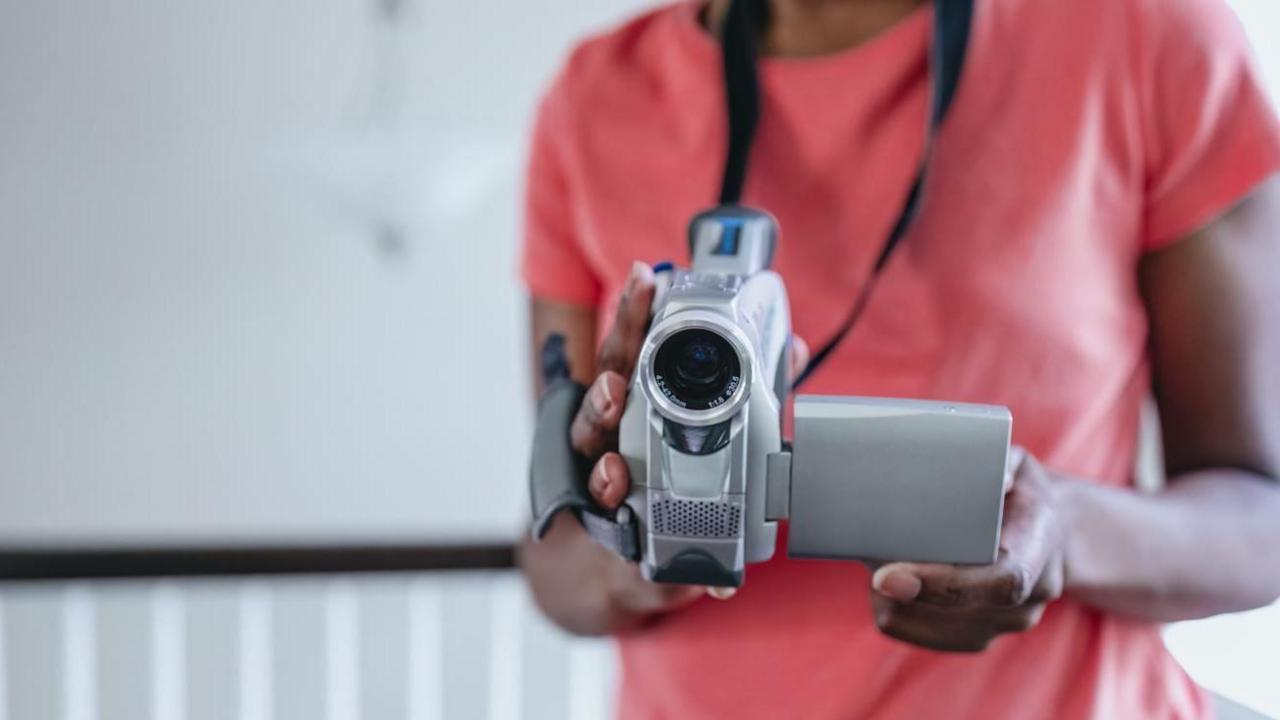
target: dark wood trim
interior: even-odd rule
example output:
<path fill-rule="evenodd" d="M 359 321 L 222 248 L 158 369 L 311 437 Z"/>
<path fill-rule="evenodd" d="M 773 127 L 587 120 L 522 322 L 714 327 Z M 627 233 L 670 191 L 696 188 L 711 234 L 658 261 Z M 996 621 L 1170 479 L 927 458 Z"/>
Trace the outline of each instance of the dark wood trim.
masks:
<path fill-rule="evenodd" d="M 509 543 L 480 544 L 325 546 L 101 548 L 0 547 L 0 581 L 273 575 L 479 570 L 506 570 L 514 567 L 514 546 Z"/>

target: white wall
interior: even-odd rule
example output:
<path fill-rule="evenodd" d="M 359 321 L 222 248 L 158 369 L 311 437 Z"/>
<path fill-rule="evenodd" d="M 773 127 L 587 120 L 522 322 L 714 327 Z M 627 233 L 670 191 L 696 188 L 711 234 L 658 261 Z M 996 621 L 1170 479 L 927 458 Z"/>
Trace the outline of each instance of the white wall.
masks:
<path fill-rule="evenodd" d="M 632 10 L 639 0 L 553 2 L 385 0 L 229 0 L 218 3 L 52 0 L 0 4 L 0 493 L 0 539 L 304 538 L 508 535 L 523 521 L 527 396 L 521 302 L 513 279 L 518 171 L 533 101 L 574 37 Z"/>
<path fill-rule="evenodd" d="M 1265 76 L 1272 90 L 1272 97 L 1280 100 L 1280 43 L 1277 42 L 1275 34 L 1280 28 L 1280 5 L 1270 0 L 1228 0 L 1235 9 L 1250 38 Z"/>

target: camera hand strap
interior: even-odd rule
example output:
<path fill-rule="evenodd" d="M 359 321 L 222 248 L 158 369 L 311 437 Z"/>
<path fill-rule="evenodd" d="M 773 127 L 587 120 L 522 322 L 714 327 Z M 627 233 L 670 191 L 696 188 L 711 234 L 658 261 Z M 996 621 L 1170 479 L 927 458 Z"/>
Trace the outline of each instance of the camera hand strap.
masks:
<path fill-rule="evenodd" d="M 933 78 L 931 109 L 925 140 L 925 156 L 897 218 L 876 259 L 868 279 L 859 290 L 852 307 L 833 337 L 813 354 L 810 362 L 793 385 L 797 388 L 817 370 L 849 333 L 865 309 L 876 281 L 918 214 L 936 135 L 951 106 L 961 77 L 970 38 L 975 0 L 935 0 L 935 11 L 931 63 Z M 720 195 L 721 205 L 736 204 L 740 201 L 751 147 L 759 120 L 760 93 L 757 70 L 757 37 L 767 18 L 768 9 L 765 0 L 732 0 L 724 21 L 722 47 L 729 130 L 729 139 Z"/>
<path fill-rule="evenodd" d="M 563 335 L 552 334 L 541 349 L 541 368 L 546 388 L 538 404 L 530 470 L 530 489 L 533 518 L 532 535 L 540 540 L 550 528 L 553 519 L 562 509 L 574 512 L 591 538 L 624 558 L 634 561 L 639 559 L 638 528 L 629 508 L 624 505 L 614 514 L 597 504 L 586 489 L 591 460 L 575 452 L 569 437 L 569 428 L 585 397 L 586 387 L 570 379 Z"/>

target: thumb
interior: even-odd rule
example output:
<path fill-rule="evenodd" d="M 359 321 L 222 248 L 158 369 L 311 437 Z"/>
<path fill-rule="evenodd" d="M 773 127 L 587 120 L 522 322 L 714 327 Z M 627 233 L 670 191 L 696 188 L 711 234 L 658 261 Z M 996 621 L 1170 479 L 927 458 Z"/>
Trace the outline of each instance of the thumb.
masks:
<path fill-rule="evenodd" d="M 630 272 L 617 307 L 613 324 L 601 345 L 597 368 L 601 371 L 614 371 L 626 378 L 630 377 L 649 327 L 651 308 L 655 292 L 654 275 L 649 265 L 636 261 Z"/>
<path fill-rule="evenodd" d="M 1014 445 L 1010 447 L 1007 458 L 1003 489 L 1006 494 L 1011 490 L 1018 475 L 1021 471 L 1024 463 L 1027 459 L 1027 452 L 1020 446 Z"/>

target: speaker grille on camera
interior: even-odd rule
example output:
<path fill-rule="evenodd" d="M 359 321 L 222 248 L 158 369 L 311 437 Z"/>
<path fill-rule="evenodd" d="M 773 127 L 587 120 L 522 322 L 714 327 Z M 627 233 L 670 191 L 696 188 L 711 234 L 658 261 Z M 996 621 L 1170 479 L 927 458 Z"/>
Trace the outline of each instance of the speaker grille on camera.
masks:
<path fill-rule="evenodd" d="M 740 534 L 742 508 L 736 505 L 709 502 L 663 499 L 652 502 L 651 515 L 654 532 L 659 534 L 689 537 L 718 538 L 735 538 Z"/>

